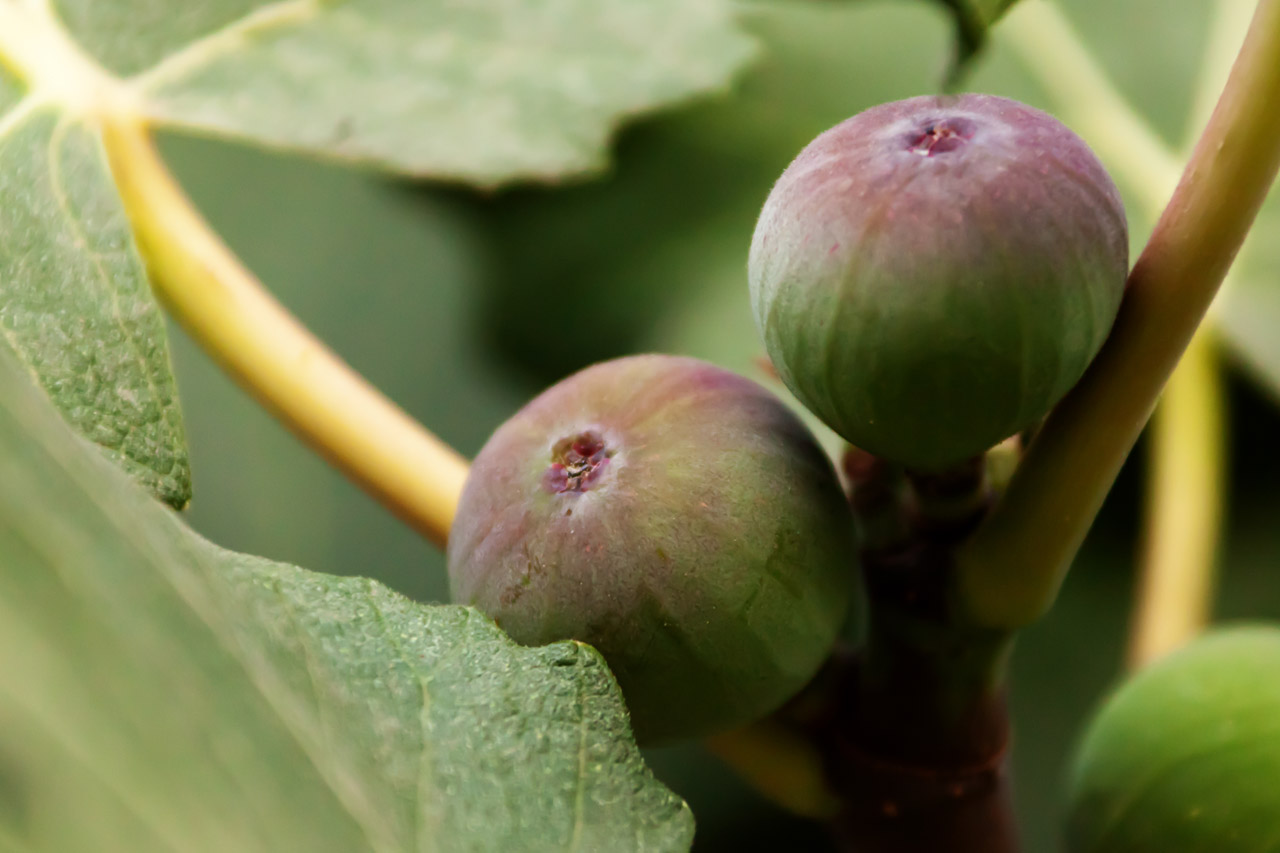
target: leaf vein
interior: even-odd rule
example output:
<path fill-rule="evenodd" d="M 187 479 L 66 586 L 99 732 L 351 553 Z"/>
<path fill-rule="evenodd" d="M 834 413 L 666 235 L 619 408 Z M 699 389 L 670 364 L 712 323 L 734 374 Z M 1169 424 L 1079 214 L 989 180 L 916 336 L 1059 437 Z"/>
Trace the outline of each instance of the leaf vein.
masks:
<path fill-rule="evenodd" d="M 175 515 L 167 515 L 168 523 L 179 531 L 181 544 L 165 555 L 157 555 L 157 548 L 165 548 L 130 522 L 141 504 L 150 505 L 152 500 L 131 489 L 127 494 L 134 500 L 118 500 L 94 504 L 105 522 L 119 535 L 122 542 L 144 555 L 155 555 L 151 561 L 162 570 L 157 575 L 165 581 L 196 618 L 208 629 L 215 641 L 243 670 L 250 685 L 275 712 L 283 728 L 294 741 L 338 802 L 358 825 L 368 841 L 370 850 L 389 849 L 375 841 L 374 828 L 367 816 L 358 812 L 322 756 L 318 754 L 285 702 L 291 694 L 270 671 L 254 662 L 246 649 L 232 636 L 230 627 L 216 616 L 217 606 L 211 599 L 210 590 L 188 582 L 172 568 L 171 564 L 189 565 L 193 576 L 209 579 L 220 577 L 217 568 L 197 546 L 213 549 L 217 547 L 185 528 Z M 57 434 L 43 429 L 43 418 L 29 409 L 10 409 L 6 414 L 16 420 L 25 434 L 43 450 L 49 461 L 85 493 L 93 493 L 102 469 L 72 463 L 74 456 L 67 453 L 74 445 L 60 447 L 55 440 Z M 76 589 L 64 575 L 62 581 L 73 593 Z"/>
<path fill-rule="evenodd" d="M 0 333 L 4 338 L 15 358 L 31 378 L 35 386 L 47 395 L 37 370 L 27 357 L 15 333 L 3 322 L 5 313 L 0 310 Z M 2 142 L 6 132 L 13 129 L 17 124 L 6 127 L 4 122 L 18 112 L 16 108 L 0 118 L 0 142 Z M 0 229 L 0 258 L 9 257 L 4 250 L 5 244 L 5 232 Z M 27 111 L 28 115 L 35 108 L 37 99 L 28 96 L 22 103 L 33 104 Z"/>
<path fill-rule="evenodd" d="M 327 707 L 321 687 L 316 664 L 311 647 L 298 619 L 292 603 L 284 592 L 278 578 L 272 582 L 271 587 L 288 622 L 298 646 L 301 650 L 322 739 L 324 751 L 331 754 L 334 749 L 333 736 L 333 726 L 326 709 Z"/>
<path fill-rule="evenodd" d="M 122 785 L 118 774 L 105 771 L 76 744 L 67 738 L 59 727 L 53 725 L 47 715 L 31 705 L 27 692 L 10 690 L 4 691 L 14 707 L 27 716 L 32 725 L 44 731 L 49 738 L 60 746 L 68 757 L 81 766 L 110 793 L 115 796 L 122 806 L 143 824 L 169 849 L 180 851 L 181 847 L 174 838 L 170 837 L 164 821 L 147 808 L 148 802 L 144 796 L 140 802 Z M 64 572 L 60 561 L 48 549 L 47 545 L 27 527 L 6 524 L 2 528 L 25 543 L 51 571 L 53 577 L 74 595 L 75 587 Z M 6 624 L 17 621 L 11 613 L 5 613 Z M 0 681 L 0 688 L 6 686 Z"/>
<path fill-rule="evenodd" d="M 569 846 L 570 853 L 580 850 L 584 825 L 586 776 L 587 768 L 587 738 L 589 726 L 587 710 L 587 700 L 584 688 L 586 680 L 580 673 L 576 680 L 580 715 L 577 784 L 575 796 L 575 818 Z M 575 644 L 575 650 L 580 662 L 582 655 L 582 649 Z"/>
<path fill-rule="evenodd" d="M 117 290 L 112 287 L 112 279 L 104 263 L 104 255 L 92 246 L 80 217 L 71 203 L 62 174 L 61 162 L 68 130 L 76 123 L 64 116 L 58 122 L 51 133 L 48 152 L 48 164 L 51 192 L 68 225 L 68 230 L 79 248 L 92 264 L 102 291 L 106 294 L 111 314 L 127 348 L 135 358 L 152 400 L 161 409 L 162 417 L 170 427 L 174 426 L 169 406 L 164 406 L 153 373 L 149 368 L 146 357 L 125 320 Z"/>
<path fill-rule="evenodd" d="M 30 708 L 23 708 L 33 726 L 44 731 L 45 735 L 62 747 L 64 754 L 87 771 L 89 775 L 101 784 L 104 790 L 109 791 L 125 809 L 146 826 L 167 849 L 180 853 L 183 849 L 178 840 L 170 837 L 155 824 L 153 817 L 129 796 L 125 792 L 115 774 L 105 771 L 74 745 L 68 742 L 62 734 L 41 715 L 36 713 Z M 10 694 L 10 698 L 14 699 L 17 705 L 22 706 L 21 698 Z"/>
<path fill-rule="evenodd" d="M 430 853 L 437 849 L 435 835 L 426 833 L 428 817 L 423 814 L 425 800 L 423 794 L 427 779 L 434 779 L 430 732 L 430 713 L 431 705 L 429 681 L 409 660 L 401 643 L 396 639 L 374 594 L 376 589 L 372 580 L 365 582 L 368 599 L 385 637 L 398 656 L 414 674 L 419 683 L 422 702 L 419 718 L 422 742 L 420 751 L 418 772 L 415 777 L 414 828 L 415 849 L 422 853 Z"/>
<path fill-rule="evenodd" d="M 14 132 L 32 114 L 41 107 L 48 103 L 48 99 L 30 92 L 0 116 L 0 141 Z"/>
<path fill-rule="evenodd" d="M 251 36 L 305 22 L 314 17 L 322 9 L 321 0 L 281 0 L 259 8 L 164 57 L 149 69 L 138 73 L 127 80 L 129 86 L 142 93 L 152 93 L 165 84 L 181 78 L 244 44 Z"/>

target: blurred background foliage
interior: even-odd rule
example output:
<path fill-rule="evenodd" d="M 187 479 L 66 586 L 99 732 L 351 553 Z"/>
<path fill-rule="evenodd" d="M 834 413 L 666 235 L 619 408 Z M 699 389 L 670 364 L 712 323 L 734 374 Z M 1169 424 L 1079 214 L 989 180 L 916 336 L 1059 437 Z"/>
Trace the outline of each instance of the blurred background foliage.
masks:
<path fill-rule="evenodd" d="M 475 454 L 493 428 L 541 388 L 586 363 L 630 352 L 660 350 L 701 356 L 764 380 L 746 293 L 745 258 L 756 215 L 772 182 L 800 148 L 819 131 L 874 103 L 935 91 L 949 59 L 951 25 L 942 9 L 922 1 L 777 0 L 741 4 L 745 21 L 761 42 L 761 57 L 728 94 L 643 119 L 621 131 L 611 172 L 560 187 L 518 187 L 485 195 L 450 187 L 396 185 L 377 177 L 207 141 L 166 138 L 164 154 L 214 226 L 284 302 L 344 357 L 415 416 L 467 454 Z M 196 496 L 188 515 L 196 528 L 221 545 L 327 572 L 373 576 L 421 601 L 447 599 L 443 558 L 299 444 L 240 392 L 175 328 L 174 354 L 190 437 Z M 1130 463 L 1050 617 L 1020 640 L 1013 673 L 1016 792 L 1029 851 L 1057 850 L 1058 796 L 1068 752 L 1087 712 L 1119 672 L 1137 532 L 1141 452 Z M 1121 88 L 1172 146 L 1181 138 L 1208 19 L 1208 5 L 1196 0 L 1073 0 L 1062 4 Z M 1231 380 L 1234 459 L 1220 616 L 1270 617 L 1280 612 L 1280 536 L 1273 521 L 1280 509 L 1280 464 L 1270 442 L 1280 424 L 1276 410 L 1255 387 L 1235 376 Z M 696 745 L 651 752 L 655 771 L 691 804 L 699 820 L 698 850 L 825 849 L 822 829 L 790 817 L 760 799 Z M 1003 44 L 998 31 L 964 88 L 1008 95 L 1052 111 L 1054 107 Z M 1245 310 L 1263 338 L 1280 321 L 1279 222 L 1274 216 L 1253 239 L 1271 259 L 1246 278 L 1277 306 L 1272 312 Z M 1136 251 L 1150 229 L 1129 204 Z"/>

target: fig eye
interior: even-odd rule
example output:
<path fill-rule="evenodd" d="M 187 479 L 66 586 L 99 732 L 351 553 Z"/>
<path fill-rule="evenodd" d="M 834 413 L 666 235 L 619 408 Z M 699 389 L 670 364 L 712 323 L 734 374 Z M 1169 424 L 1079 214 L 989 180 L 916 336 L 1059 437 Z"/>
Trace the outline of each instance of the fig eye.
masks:
<path fill-rule="evenodd" d="M 957 150 L 975 135 L 978 125 L 971 120 L 963 117 L 949 117 L 928 121 L 923 128 L 908 135 L 907 142 L 907 150 L 922 157 L 930 157 Z"/>
<path fill-rule="evenodd" d="M 579 493 L 588 490 L 600 477 L 616 452 L 616 448 L 609 447 L 601 435 L 592 429 L 560 439 L 553 447 L 550 464 L 544 476 L 544 484 L 549 491 L 562 494 L 568 492 Z"/>
<path fill-rule="evenodd" d="M 548 389 L 491 436 L 473 463 L 448 540 L 448 561 L 452 598 L 478 607 L 519 642 L 536 645 L 572 638 L 592 645 L 605 657 L 627 700 L 636 737 L 645 744 L 701 736 L 743 725 L 774 710 L 808 682 L 827 657 L 858 589 L 853 518 L 831 463 L 802 422 L 776 396 L 743 377 L 694 359 L 649 354 L 597 364 Z M 626 480 L 612 476 L 625 465 Z M 566 418 L 580 427 L 565 431 Z"/>
<path fill-rule="evenodd" d="M 967 94 L 945 103 L 929 96 L 874 107 L 817 136 L 782 174 L 763 207 L 753 239 L 748 266 L 753 310 L 771 360 L 790 391 L 848 442 L 886 460 L 923 470 L 942 470 L 973 457 L 1041 419 L 1078 380 L 1105 340 L 1118 311 L 1128 270 L 1127 224 L 1119 194 L 1101 164 L 1081 139 L 1049 115 L 1001 97 Z M 926 168 L 962 158 L 964 168 Z"/>

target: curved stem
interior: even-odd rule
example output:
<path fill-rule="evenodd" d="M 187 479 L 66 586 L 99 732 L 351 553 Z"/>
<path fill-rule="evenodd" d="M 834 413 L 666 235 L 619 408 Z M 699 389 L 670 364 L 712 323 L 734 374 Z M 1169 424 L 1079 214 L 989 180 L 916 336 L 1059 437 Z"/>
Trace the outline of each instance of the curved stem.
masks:
<path fill-rule="evenodd" d="M 741 729 L 705 738 L 704 746 L 766 798 L 795 814 L 814 819 L 830 818 L 839 811 L 840 801 L 827 785 L 823 757 L 812 740 L 800 732 L 772 719 L 764 719 Z"/>
<path fill-rule="evenodd" d="M 1014 628 L 1034 621 L 1050 607 L 1068 567 L 1173 369 L 1199 324 L 1280 167 L 1280 98 L 1280 0 L 1260 0 L 1247 37 L 1224 91 L 1175 192 L 1129 277 L 1125 299 L 1110 337 L 1082 380 L 1050 415 L 1000 501 L 977 532 L 957 552 L 960 604 L 979 624 Z"/>
<path fill-rule="evenodd" d="M 1152 659 L 1195 635 L 1207 620 L 1215 577 L 1214 559 L 1221 528 L 1224 472 L 1222 393 L 1215 344 L 1202 333 L 1192 341 L 1162 395 L 1150 428 L 1150 473 L 1139 589 L 1133 617 L 1130 656 L 1135 665 Z M 1011 43 L 1045 88 L 1055 96 L 1073 124 L 1139 197 L 1144 212 L 1155 221 L 1177 181 L 1178 161 L 1147 124 L 1115 92 L 1064 16 L 1052 4 L 1031 2 L 1026 13 L 1015 15 L 1010 23 L 1019 39 Z M 1246 0 L 1220 0 L 1190 123 L 1197 132 L 1210 114 L 1246 31 L 1251 4 Z M 1074 73 L 1064 73 L 1067 62 Z"/>
<path fill-rule="evenodd" d="M 1216 552 L 1221 533 L 1226 491 L 1226 405 L 1216 340 L 1208 327 L 1202 327 L 1190 344 L 1164 392 L 1149 430 L 1147 507 L 1138 592 L 1131 622 L 1128 661 L 1131 668 L 1140 668 L 1183 644 L 1201 631 L 1210 618 L 1216 582 Z M 1250 0 L 1218 0 L 1187 134 L 1197 133 L 1210 115 L 1249 24 Z"/>
<path fill-rule="evenodd" d="M 108 159 L 157 295 L 175 317 L 218 363 L 314 448 L 391 510 L 439 546 L 445 544 L 467 469 L 467 462 L 375 389 L 318 340 L 262 287 L 207 225 L 167 171 L 141 120 L 124 113 L 101 118 L 101 128 Z"/>

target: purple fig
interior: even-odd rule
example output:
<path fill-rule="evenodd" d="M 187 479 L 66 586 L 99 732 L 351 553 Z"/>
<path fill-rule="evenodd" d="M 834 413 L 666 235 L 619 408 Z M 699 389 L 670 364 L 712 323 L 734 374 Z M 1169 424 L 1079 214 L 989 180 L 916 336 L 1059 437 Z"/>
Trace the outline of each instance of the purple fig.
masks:
<path fill-rule="evenodd" d="M 755 318 L 773 362 L 786 385 L 813 411 L 854 446 L 921 470 L 944 468 L 981 452 L 1043 417 L 1078 380 L 1102 344 L 1119 309 L 1128 265 L 1127 227 L 1121 199 L 1110 177 L 1084 142 L 1050 115 L 1005 98 L 983 95 L 919 97 L 870 108 L 816 137 L 783 173 L 764 205 L 751 245 L 749 274 Z"/>
<path fill-rule="evenodd" d="M 472 465 L 448 542 L 448 564 L 453 599 L 482 609 L 519 642 L 535 645 L 570 638 L 593 644 L 608 661 L 627 699 L 637 739 L 649 743 L 703 735 L 741 725 L 772 711 L 805 684 L 822 664 L 845 620 L 857 580 L 852 518 L 831 463 L 802 422 L 768 391 L 743 377 L 694 359 L 647 354 L 598 364 L 565 379 L 533 400 L 494 433 Z"/>

